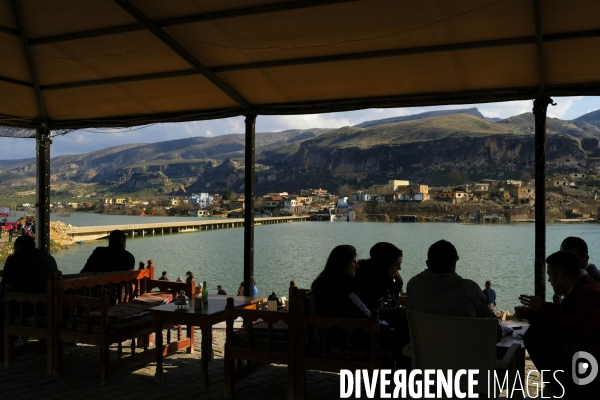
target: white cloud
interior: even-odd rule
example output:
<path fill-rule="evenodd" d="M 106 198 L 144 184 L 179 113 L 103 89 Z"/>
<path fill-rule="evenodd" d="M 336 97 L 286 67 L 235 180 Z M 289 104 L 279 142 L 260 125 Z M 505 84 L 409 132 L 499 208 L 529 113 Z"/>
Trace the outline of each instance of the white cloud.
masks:
<path fill-rule="evenodd" d="M 199 136 L 212 136 L 245 132 L 244 116 L 224 119 L 181 123 L 158 124 L 145 127 L 137 127 L 129 129 L 108 129 L 104 130 L 90 129 L 73 132 L 63 136 L 55 137 L 51 149 L 52 156 L 71 154 L 79 154 L 119 145 L 135 143 L 148 143 Z M 358 124 L 365 121 L 415 114 L 428 111 L 477 107 L 484 116 L 489 117 L 505 118 L 532 111 L 533 101 L 515 101 L 511 102 L 427 107 L 378 109 L 368 109 L 355 111 L 319 114 L 275 116 L 257 116 L 257 132 L 276 132 L 290 129 L 335 128 Z M 565 119 L 573 119 L 600 108 L 600 97 L 565 97 L 554 99 L 558 104 L 547 111 L 549 116 Z M 2 158 L 14 159 L 35 157 L 35 141 L 31 139 L 0 138 L 4 150 Z"/>
<path fill-rule="evenodd" d="M 582 96 L 578 97 L 564 97 L 552 99 L 556 102 L 556 106 L 549 105 L 547 115 L 554 118 L 563 118 L 577 102 L 583 98 Z"/>

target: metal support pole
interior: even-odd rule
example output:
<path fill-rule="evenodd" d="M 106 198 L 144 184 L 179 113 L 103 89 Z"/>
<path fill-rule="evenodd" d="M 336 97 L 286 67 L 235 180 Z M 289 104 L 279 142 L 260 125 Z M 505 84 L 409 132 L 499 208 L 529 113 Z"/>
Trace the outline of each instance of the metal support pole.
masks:
<path fill-rule="evenodd" d="M 549 104 L 555 104 L 549 96 L 540 96 L 534 100 L 534 104 L 533 111 L 535 119 L 535 270 L 534 274 L 535 288 L 535 295 L 543 297 L 545 300 L 546 292 L 545 282 L 546 280 L 546 266 L 545 262 L 546 252 L 546 143 L 547 139 L 546 120 L 547 109 Z"/>
<path fill-rule="evenodd" d="M 244 213 L 244 295 L 251 296 L 253 292 L 253 285 L 251 277 L 254 275 L 254 201 L 255 191 L 254 187 L 255 181 L 255 136 L 256 114 L 248 114 L 245 120 L 245 190 Z"/>
<path fill-rule="evenodd" d="M 50 159 L 50 133 L 47 128 L 41 128 L 37 130 L 36 139 L 36 166 L 37 170 L 36 177 L 36 243 L 37 248 L 50 254 Z"/>

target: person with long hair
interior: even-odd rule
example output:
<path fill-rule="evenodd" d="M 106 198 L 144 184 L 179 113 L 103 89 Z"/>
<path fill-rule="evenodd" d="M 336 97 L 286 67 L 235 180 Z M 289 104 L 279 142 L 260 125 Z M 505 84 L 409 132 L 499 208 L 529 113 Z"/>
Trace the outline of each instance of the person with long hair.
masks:
<path fill-rule="evenodd" d="M 331 251 L 324 268 L 312 284 L 311 288 L 315 296 L 318 315 L 335 317 L 356 318 L 367 318 L 371 316 L 371 312 L 365 305 L 357 293 L 354 281 L 358 267 L 356 249 L 350 245 L 341 245 L 336 247 Z M 392 353 L 397 366 L 406 367 L 410 365 L 410 359 L 402 355 L 402 349 L 409 341 L 407 335 L 389 328 L 385 320 L 380 319 L 381 325 L 379 338 L 381 348 L 388 350 Z M 354 345 L 368 347 L 368 338 L 356 331 L 354 337 Z M 346 336 L 341 335 L 339 340 L 344 341 Z M 331 338 L 336 336 L 330 333 Z"/>
<path fill-rule="evenodd" d="M 358 289 L 358 294 L 368 309 L 375 309 L 379 311 L 380 318 L 388 322 L 390 326 L 406 332 L 408 328 L 405 309 L 399 305 L 398 299 L 402 289 L 403 282 L 399 273 L 403 259 L 403 252 L 399 248 L 392 244 L 387 242 L 379 242 L 370 249 L 371 260 L 361 260 L 362 265 L 358 271 L 356 280 Z"/>
<path fill-rule="evenodd" d="M 350 245 L 339 245 L 332 250 L 322 271 L 311 285 L 319 315 L 338 317 L 368 318 L 370 313 L 358 296 L 353 282 L 358 266 L 356 249 Z"/>

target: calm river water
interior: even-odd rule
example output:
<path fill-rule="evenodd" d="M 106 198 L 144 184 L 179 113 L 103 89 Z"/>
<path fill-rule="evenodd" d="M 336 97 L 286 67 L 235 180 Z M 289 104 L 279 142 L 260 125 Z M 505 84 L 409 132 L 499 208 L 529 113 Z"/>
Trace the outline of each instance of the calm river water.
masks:
<path fill-rule="evenodd" d="M 364 222 L 300 222 L 275 225 L 257 226 L 255 230 L 255 277 L 260 294 L 265 296 L 275 289 L 280 295 L 287 295 L 289 280 L 296 280 L 300 287 L 308 287 L 323 267 L 330 250 L 338 244 L 351 244 L 357 248 L 360 258 L 369 258 L 369 248 L 378 241 L 391 241 L 404 251 L 404 258 L 401 272 L 406 284 L 409 279 L 426 268 L 425 262 L 428 247 L 437 240 L 444 239 L 451 241 L 457 248 L 460 258 L 456 272 L 479 283 L 482 288 L 485 280 L 491 280 L 498 297 L 497 303 L 500 309 L 512 308 L 518 304 L 518 295 L 522 293 L 533 294 L 534 224 L 482 225 L 439 223 L 418 223 L 412 224 Z M 229 294 L 235 294 L 243 275 L 243 228 L 228 229 L 128 239 L 127 248 L 139 261 L 154 260 L 157 278 L 165 270 L 172 281 L 189 270 L 195 274 L 197 280 L 206 280 L 211 293 L 216 293 L 216 285 L 220 283 Z M 568 236 L 580 236 L 588 242 L 591 262 L 600 262 L 600 226 L 595 224 L 577 225 L 556 224 L 547 226 L 548 254 L 558 249 L 562 240 Z M 171 221 L 175 217 L 110 216 L 78 213 L 63 218 L 52 213 L 52 218 L 77 226 L 135 223 L 162 222 Z M 73 246 L 68 249 L 54 254 L 60 269 L 66 273 L 79 272 L 96 246 L 105 246 L 108 241 L 99 241 Z"/>

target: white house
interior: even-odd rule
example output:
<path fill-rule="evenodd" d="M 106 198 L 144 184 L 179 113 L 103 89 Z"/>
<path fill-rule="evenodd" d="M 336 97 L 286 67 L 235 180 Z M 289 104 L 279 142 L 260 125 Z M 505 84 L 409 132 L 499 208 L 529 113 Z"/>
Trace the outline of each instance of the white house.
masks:
<path fill-rule="evenodd" d="M 210 195 L 208 194 L 210 193 L 202 193 L 198 194 L 192 193 L 192 194 L 189 199 L 189 203 L 193 205 L 197 208 L 204 208 L 211 205 L 214 199 L 214 197 Z"/>

